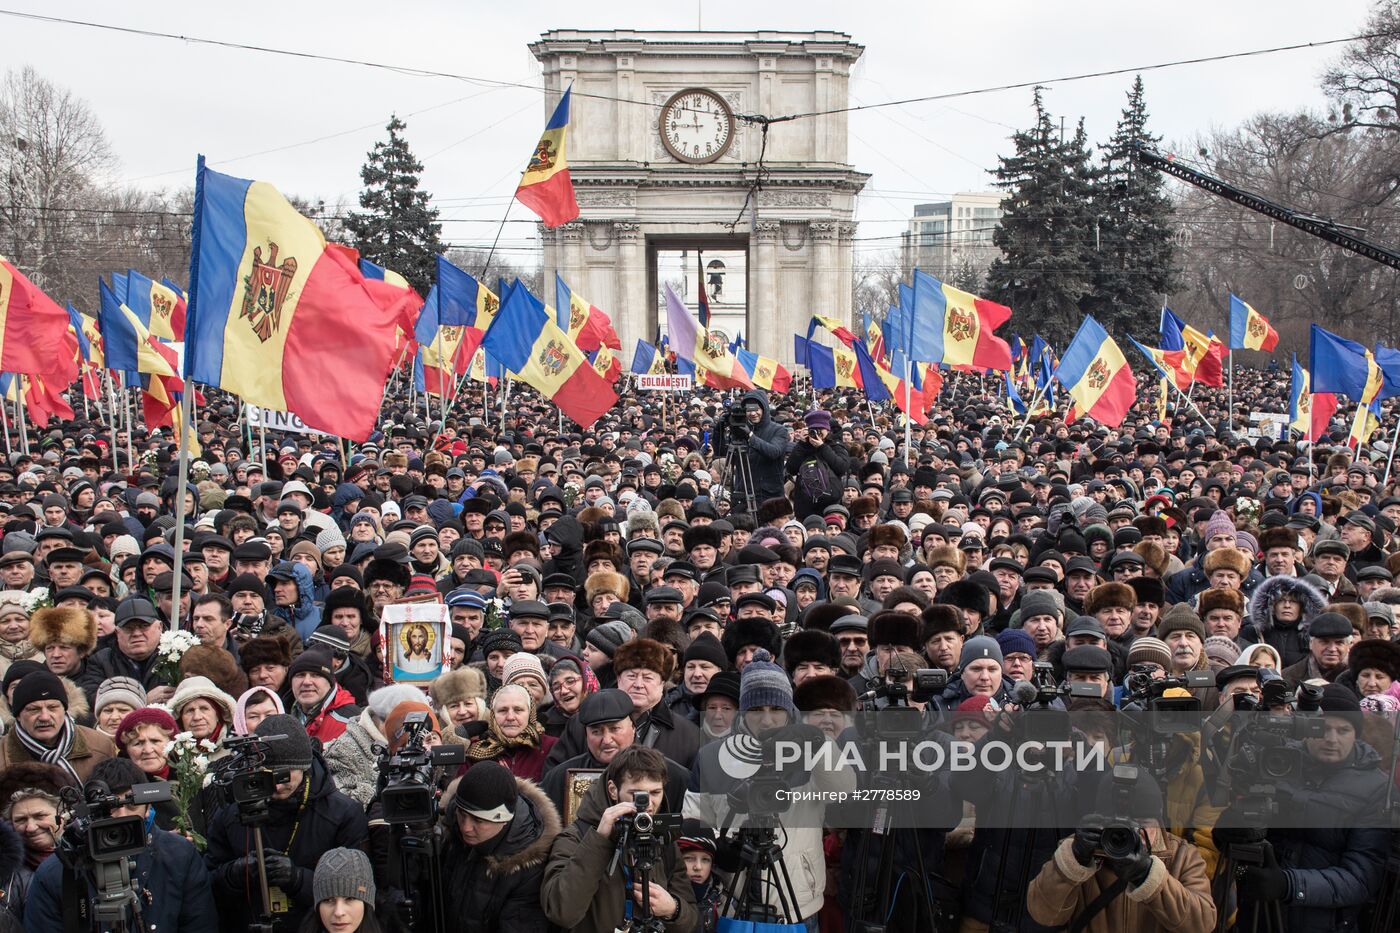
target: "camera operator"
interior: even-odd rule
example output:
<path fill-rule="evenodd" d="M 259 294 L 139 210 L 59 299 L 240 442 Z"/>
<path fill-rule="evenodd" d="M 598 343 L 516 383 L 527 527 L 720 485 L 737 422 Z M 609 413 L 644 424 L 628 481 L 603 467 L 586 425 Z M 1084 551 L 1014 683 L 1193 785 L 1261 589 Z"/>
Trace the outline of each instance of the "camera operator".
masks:
<path fill-rule="evenodd" d="M 751 390 L 742 397 L 742 420 L 727 410 L 719 412 L 713 438 L 714 453 L 719 457 L 725 457 L 730 447 L 742 445 L 746 448 L 752 478 L 754 501 L 746 504 L 736 476 L 727 476 L 724 481 L 731 492 L 731 512 L 755 511 L 765 500 L 784 496 L 784 465 L 791 445 L 788 429 L 771 419 L 767 394 L 760 390 Z"/>
<path fill-rule="evenodd" d="M 1279 821 L 1294 825 L 1269 827 L 1266 835 L 1277 864 L 1244 867 L 1237 883 L 1240 906 L 1240 929 L 1246 928 L 1253 914 L 1269 901 L 1282 904 L 1286 929 L 1292 933 L 1357 929 L 1363 909 L 1378 896 L 1391 836 L 1385 828 L 1353 826 L 1357 815 L 1383 812 L 1387 779 L 1376 750 L 1358 739 L 1362 719 L 1358 699 L 1344 687 L 1328 684 L 1321 695 L 1322 735 L 1303 739 L 1296 780 L 1276 786 Z M 1224 849 L 1234 842 L 1258 839 L 1258 828 L 1231 807 L 1222 813 L 1214 833 L 1216 844 Z"/>
<path fill-rule="evenodd" d="M 841 480 L 851 469 L 849 452 L 840 444 L 829 442 L 832 429 L 831 413 L 816 408 L 807 412 L 803 418 L 803 425 L 792 433 L 793 446 L 786 460 L 786 473 L 794 482 L 792 497 L 795 518 L 801 521 L 812 515 L 820 515 L 823 509 L 838 502 L 841 491 Z"/>
<path fill-rule="evenodd" d="M 151 804 L 126 804 L 111 808 L 110 817 L 137 817 L 144 821 L 146 846 L 136 855 L 131 881 L 138 896 L 142 929 L 178 933 L 213 933 L 217 928 L 209 877 L 194 845 L 180 835 L 154 827 Z M 38 867 L 29 886 L 24 911 L 25 929 L 36 933 L 73 932 L 67 914 L 79 896 L 80 884 L 89 903 L 96 902 L 97 892 L 90 879 L 80 877 L 67 866 L 68 852 L 61 852 L 58 858 L 49 858 Z M 113 758 L 97 763 L 84 790 L 90 794 L 104 785 L 108 794 L 126 796 L 134 784 L 146 783 L 146 775 L 130 760 Z M 88 840 L 65 835 L 60 847 L 81 846 L 91 858 Z"/>
<path fill-rule="evenodd" d="M 638 914 L 646 897 L 652 916 L 662 921 L 665 933 L 693 933 L 698 916 L 685 866 L 674 841 L 665 840 L 646 891 L 634 886 L 633 853 L 624 853 L 625 863 L 610 872 L 617 844 L 614 834 L 622 821 L 635 818 L 637 811 L 634 795 L 645 794 L 648 798 L 647 813 L 656 813 L 662 799 L 667 773 L 665 759 L 657 750 L 634 745 L 618 753 L 606 770 L 583 796 L 576 820 L 554 840 L 539 894 L 544 913 L 551 923 L 578 933 L 612 933 Z"/>
<path fill-rule="evenodd" d="M 719 828 L 744 826 L 749 813 L 735 811 L 733 792 L 763 769 L 763 761 L 744 751 L 753 741 L 791 735 L 793 741 L 818 743 L 830 742 L 817 728 L 803 725 L 792 701 L 792 685 L 783 669 L 774 663 L 766 651 L 761 649 L 744 669 L 740 683 L 740 716 L 730 737 L 704 746 L 698 754 L 685 800 L 684 815 Z M 798 915 L 788 918 L 792 923 L 813 919 L 824 904 L 825 887 L 823 835 L 825 804 L 819 799 L 794 801 L 781 815 L 782 862 L 791 881 Z M 803 789 L 834 794 L 856 790 L 855 770 L 818 768 L 805 775 Z M 744 768 L 750 773 L 735 773 Z"/>
<path fill-rule="evenodd" d="M 550 925 L 541 908 L 540 887 L 550 849 L 561 828 L 559 813 L 535 784 L 516 777 L 499 764 L 487 760 L 472 767 L 445 792 L 443 809 L 447 840 L 442 859 L 448 914 L 457 920 L 460 933 L 486 933 L 499 930 L 514 933 L 546 933 Z"/>
<path fill-rule="evenodd" d="M 263 766 L 280 778 L 267 806 L 271 817 L 262 828 L 266 874 L 273 905 L 274 930 L 291 931 L 313 905 L 311 878 L 320 856 L 335 847 L 366 848 L 368 828 L 364 809 L 338 791 L 320 756 L 314 753 L 312 740 L 294 717 L 280 713 L 261 720 L 254 734 L 267 740 Z M 205 857 L 219 909 L 223 931 L 244 931 L 262 910 L 253 831 L 240 820 L 240 803 L 230 802 L 217 811 L 210 822 Z"/>
<path fill-rule="evenodd" d="M 1154 778 L 1134 768 L 1131 786 L 1122 788 L 1119 777 L 1101 784 L 1095 812 L 1084 817 L 1073 835 L 1063 839 L 1029 886 L 1026 909 L 1037 923 L 1057 927 L 1071 923 L 1074 929 L 1101 933 L 1169 931 L 1176 933 L 1205 933 L 1214 928 L 1217 917 L 1205 865 L 1194 846 L 1162 828 L 1162 797 Z"/>

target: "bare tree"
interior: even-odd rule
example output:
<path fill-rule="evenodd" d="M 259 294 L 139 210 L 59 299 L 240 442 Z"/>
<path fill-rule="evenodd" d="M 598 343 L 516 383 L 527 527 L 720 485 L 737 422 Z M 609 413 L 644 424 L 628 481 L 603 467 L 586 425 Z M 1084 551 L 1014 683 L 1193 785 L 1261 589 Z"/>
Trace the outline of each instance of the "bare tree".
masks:
<path fill-rule="evenodd" d="M 899 283 L 909 281 L 910 270 L 905 268 L 900 250 L 891 249 L 871 252 L 856 251 L 853 263 L 853 307 L 857 313 L 864 311 L 870 312 L 876 319 L 883 318 L 889 307 L 899 303 Z"/>
<path fill-rule="evenodd" d="M 7 73 L 0 85 L 0 241 L 10 256 L 42 289 L 65 292 L 75 284 L 67 269 L 83 245 L 84 233 L 92 228 L 94 211 L 100 212 L 98 180 L 113 164 L 111 151 L 100 123 L 84 101 L 39 75 L 33 68 L 29 67 Z"/>

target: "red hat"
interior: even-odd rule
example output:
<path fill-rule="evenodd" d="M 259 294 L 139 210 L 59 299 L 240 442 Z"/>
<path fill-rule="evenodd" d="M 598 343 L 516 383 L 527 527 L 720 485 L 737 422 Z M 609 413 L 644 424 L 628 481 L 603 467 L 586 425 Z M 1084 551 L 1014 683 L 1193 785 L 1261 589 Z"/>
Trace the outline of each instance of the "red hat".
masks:
<path fill-rule="evenodd" d="M 953 722 L 968 720 L 974 721 L 990 727 L 992 723 L 992 715 L 996 710 L 991 697 L 986 695 L 974 695 L 961 702 L 953 718 Z"/>
<path fill-rule="evenodd" d="M 159 707 L 148 706 L 136 709 L 126 715 L 120 723 L 115 733 L 114 738 L 119 750 L 125 752 L 125 736 L 134 729 L 147 724 L 155 725 L 169 732 L 172 737 L 180 730 L 172 715 Z"/>

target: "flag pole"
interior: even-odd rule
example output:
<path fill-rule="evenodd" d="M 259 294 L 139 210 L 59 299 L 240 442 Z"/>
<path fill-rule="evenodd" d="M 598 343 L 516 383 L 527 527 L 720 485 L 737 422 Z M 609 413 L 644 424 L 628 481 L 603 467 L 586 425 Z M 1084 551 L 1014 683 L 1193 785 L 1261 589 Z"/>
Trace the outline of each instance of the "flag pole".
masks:
<path fill-rule="evenodd" d="M 1019 442 L 1022 434 L 1029 427 L 1035 411 L 1044 394 L 1044 387 L 1038 387 L 1030 402 L 1027 406 L 1025 421 L 1018 427 L 1015 440 Z"/>
<path fill-rule="evenodd" d="M 126 385 L 126 377 L 123 373 L 123 407 L 126 418 L 126 426 L 128 457 L 128 468 L 130 472 L 134 473 L 135 456 L 133 434 L 134 406 Z"/>
<path fill-rule="evenodd" d="M 108 424 L 111 435 L 111 448 L 114 473 L 121 474 L 118 461 L 120 425 L 120 419 L 117 412 L 114 394 L 113 380 L 110 371 L 104 371 L 102 375 L 108 403 Z"/>
<path fill-rule="evenodd" d="M 910 411 L 911 403 L 911 396 L 910 383 L 912 378 L 911 369 L 911 361 L 906 352 L 904 362 L 905 425 L 905 457 L 907 466 L 911 458 L 911 448 L 912 416 Z"/>
<path fill-rule="evenodd" d="M 177 407 L 179 426 L 177 431 L 178 469 L 176 497 L 175 535 L 173 546 L 175 559 L 172 575 L 171 631 L 179 630 L 185 621 L 180 613 L 181 585 L 184 557 L 186 505 L 186 487 L 188 482 L 190 461 L 189 437 L 193 430 L 193 400 L 191 383 L 191 392 L 185 393 Z"/>
<path fill-rule="evenodd" d="M 1396 428 L 1388 454 L 1386 467 L 1381 487 L 1383 490 L 1388 483 L 1395 456 L 1396 443 L 1400 443 L 1400 413 L 1397 413 L 1396 424 Z"/>
<path fill-rule="evenodd" d="M 1227 424 L 1230 431 L 1233 432 L 1234 424 L 1233 393 L 1233 348 L 1229 348 L 1227 353 L 1228 369 L 1227 412 Z"/>
<path fill-rule="evenodd" d="M 1204 415 L 1192 400 L 1189 394 L 1183 394 L 1179 388 L 1175 383 L 1175 380 L 1169 377 L 1167 381 L 1177 393 L 1195 413 L 1197 417 L 1206 420 Z"/>
<path fill-rule="evenodd" d="M 25 389 L 22 376 L 15 374 L 14 379 L 17 390 L 15 402 L 16 415 L 20 436 L 22 453 L 26 456 L 31 456 L 30 447 L 27 434 L 27 426 L 24 409 L 24 399 Z"/>
<path fill-rule="evenodd" d="M 3 427 L 5 439 L 5 446 L 8 461 L 13 455 L 8 414 L 2 399 L 0 399 L 0 418 L 3 422 Z"/>

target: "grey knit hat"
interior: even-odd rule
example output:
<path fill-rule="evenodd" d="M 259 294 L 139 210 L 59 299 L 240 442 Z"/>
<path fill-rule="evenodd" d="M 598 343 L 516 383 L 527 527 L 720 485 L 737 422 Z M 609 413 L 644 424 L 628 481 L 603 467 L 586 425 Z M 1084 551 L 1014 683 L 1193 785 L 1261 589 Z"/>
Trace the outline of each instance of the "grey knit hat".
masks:
<path fill-rule="evenodd" d="M 346 541 L 342 532 L 337 526 L 332 525 L 321 531 L 316 538 L 316 547 L 323 553 L 333 547 L 346 547 Z"/>
<path fill-rule="evenodd" d="M 1052 592 L 1047 590 L 1033 590 L 1024 593 L 1021 598 L 1019 609 L 1019 618 L 1022 625 L 1029 619 L 1038 615 L 1052 615 L 1063 623 L 1064 612 L 1063 607 Z"/>
<path fill-rule="evenodd" d="M 255 729 L 255 734 L 266 738 L 281 736 L 267 742 L 266 766 L 275 771 L 282 768 L 305 771 L 311 769 L 313 762 L 313 751 L 309 735 L 295 717 L 287 714 L 276 714 L 264 718 Z"/>
<path fill-rule="evenodd" d="M 619 646 L 631 639 L 635 634 L 634 630 L 625 622 L 616 620 L 607 622 L 594 626 L 585 637 L 586 642 L 599 651 L 611 658 Z"/>
<path fill-rule="evenodd" d="M 317 904 L 338 896 L 361 900 L 372 907 L 375 903 L 376 891 L 372 868 L 368 856 L 361 850 L 341 847 L 328 850 L 319 859 L 313 877 L 313 899 Z"/>
<path fill-rule="evenodd" d="M 141 683 L 132 678 L 123 676 L 114 676 L 103 681 L 96 692 L 93 708 L 93 715 L 100 714 L 105 706 L 114 702 L 126 703 L 134 709 L 138 709 L 147 705 L 146 693 Z"/>
<path fill-rule="evenodd" d="M 993 659 L 999 666 L 1004 664 L 1004 658 L 1000 646 L 997 641 L 989 636 L 977 636 L 970 639 L 964 644 L 959 664 L 960 670 L 975 661 L 983 659 Z"/>
<path fill-rule="evenodd" d="M 783 668 L 773 662 L 771 654 L 765 649 L 758 649 L 741 672 L 739 709 L 744 712 L 760 707 L 779 707 L 788 710 L 790 723 L 795 723 L 798 718 L 793 702 L 793 690 L 791 681 Z"/>

